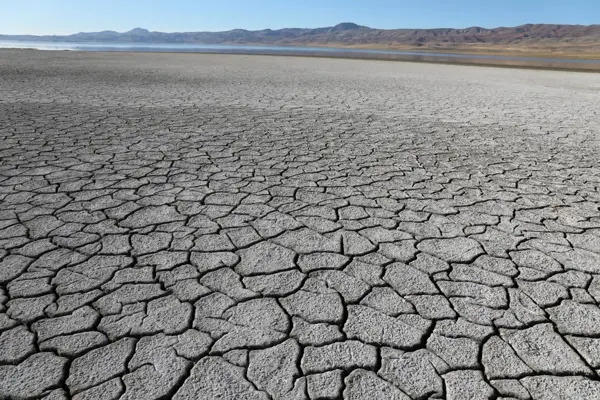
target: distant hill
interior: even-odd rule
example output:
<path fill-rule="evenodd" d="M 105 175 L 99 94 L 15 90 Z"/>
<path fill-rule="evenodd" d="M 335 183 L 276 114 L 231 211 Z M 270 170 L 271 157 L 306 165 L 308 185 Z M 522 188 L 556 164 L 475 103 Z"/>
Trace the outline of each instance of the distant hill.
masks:
<path fill-rule="evenodd" d="M 301 28 L 269 29 L 254 31 L 239 29 L 221 32 L 177 32 L 173 33 L 153 32 L 140 28 L 121 33 L 110 31 L 90 33 L 80 33 L 64 36 L 0 35 L 0 39 L 11 40 L 61 41 L 82 42 L 171 43 L 238 44 L 342 46 L 362 47 L 415 48 L 448 49 L 465 47 L 482 48 L 498 46 L 505 48 L 557 48 L 590 49 L 600 52 L 600 25 L 581 26 L 575 25 L 530 24 L 513 27 L 502 27 L 491 29 L 476 27 L 460 29 L 449 28 L 429 29 L 375 29 L 351 23 L 342 23 L 334 26 L 312 29 Z"/>

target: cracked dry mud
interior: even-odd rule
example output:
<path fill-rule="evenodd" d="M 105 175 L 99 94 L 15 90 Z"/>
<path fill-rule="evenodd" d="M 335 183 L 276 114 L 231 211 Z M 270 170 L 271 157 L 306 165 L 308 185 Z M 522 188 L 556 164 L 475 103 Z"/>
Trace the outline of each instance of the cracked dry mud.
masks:
<path fill-rule="evenodd" d="M 453 399 L 600 399 L 600 256 L 599 75 L 366 61 L 247 56 L 72 53 L 1 51 L 0 56 L 0 390 L 1 398 L 90 399 Z"/>

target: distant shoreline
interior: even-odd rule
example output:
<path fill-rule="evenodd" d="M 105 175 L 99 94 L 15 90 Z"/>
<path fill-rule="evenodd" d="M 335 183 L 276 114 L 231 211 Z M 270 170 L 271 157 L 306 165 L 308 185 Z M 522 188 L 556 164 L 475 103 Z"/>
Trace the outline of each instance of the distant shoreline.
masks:
<path fill-rule="evenodd" d="M 212 43 L 206 42 L 123 42 L 119 41 L 107 42 L 96 40 L 86 40 L 8 39 L 0 36 L 0 43 L 5 42 L 39 43 L 48 45 L 59 44 L 76 44 L 118 46 L 227 46 L 244 47 L 279 48 L 293 49 L 312 48 L 338 50 L 342 49 L 368 51 L 404 52 L 427 53 L 439 53 L 459 55 L 513 57 L 522 58 L 546 58 L 572 60 L 596 60 L 600 63 L 600 51 L 588 50 L 588 46 L 580 45 L 574 50 L 572 42 L 569 47 L 563 46 L 526 46 L 518 45 L 514 46 L 498 45 L 456 45 L 450 44 L 443 47 L 417 46 L 397 44 L 385 45 L 373 43 L 369 44 L 319 43 L 296 44 L 292 43 L 270 43 L 250 42 L 246 43 L 232 42 Z"/>
<path fill-rule="evenodd" d="M 473 26 L 461 28 L 413 28 L 383 29 L 373 28 L 351 22 L 343 22 L 333 26 L 310 28 L 290 28 L 253 30 L 235 29 L 220 32 L 200 31 L 160 32 L 138 27 L 125 32 L 107 30 L 96 32 L 84 32 L 62 35 L 14 35 L 0 34 L 0 40 L 13 40 L 58 42 L 62 41 L 75 42 L 87 42 L 153 44 L 182 44 L 199 45 L 211 43 L 222 45 L 249 45 L 291 47 L 313 47 L 363 49 L 393 51 L 413 51 L 455 54 L 462 53 L 477 55 L 498 55 L 516 57 L 554 58 L 563 59 L 600 59 L 600 25 L 538 24 L 527 24 L 509 27 L 504 26 L 492 28 Z"/>
<path fill-rule="evenodd" d="M 155 45 L 140 49 L 132 49 L 124 47 L 120 49 L 93 50 L 79 49 L 43 49 L 11 47 L 5 48 L 0 47 L 0 52 L 13 50 L 50 51 L 98 52 L 119 54 L 124 53 L 186 54 L 212 54 L 235 55 L 272 56 L 301 57 L 312 57 L 363 60 L 384 61 L 413 62 L 456 65 L 549 70 L 554 70 L 578 72 L 600 72 L 600 60 L 572 59 L 555 59 L 551 61 L 533 57 L 520 57 L 516 59 L 496 54 L 490 54 L 472 55 L 464 53 L 449 52 L 445 54 L 421 51 L 416 54 L 403 54 L 394 50 L 388 51 L 382 50 L 322 47 L 317 50 L 295 46 L 286 46 L 284 51 L 281 46 L 263 46 L 258 47 L 250 46 L 234 47 L 219 49 L 183 50 L 172 47 L 167 50 L 158 50 Z"/>

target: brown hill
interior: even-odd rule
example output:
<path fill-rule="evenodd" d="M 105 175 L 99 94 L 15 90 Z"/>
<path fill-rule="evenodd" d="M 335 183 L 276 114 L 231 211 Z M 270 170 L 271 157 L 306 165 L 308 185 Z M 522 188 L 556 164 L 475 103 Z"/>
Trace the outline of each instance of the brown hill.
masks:
<path fill-rule="evenodd" d="M 447 28 L 433 29 L 375 29 L 351 23 L 344 23 L 331 27 L 311 29 L 291 28 L 275 30 L 270 29 L 255 31 L 239 29 L 222 32 L 186 32 L 174 33 L 152 32 L 139 28 L 123 33 L 108 31 L 93 33 L 82 33 L 66 36 L 14 36 L 0 35 L 0 39 L 59 41 L 89 41 L 143 43 L 210 43 L 286 45 L 305 46 L 340 46 L 374 48 L 419 48 L 423 50 L 450 51 L 462 50 L 481 51 L 560 53 L 600 53 L 600 25 L 582 26 L 578 25 L 530 24 L 514 27 L 502 27 L 491 29 L 476 27 L 460 29 Z"/>

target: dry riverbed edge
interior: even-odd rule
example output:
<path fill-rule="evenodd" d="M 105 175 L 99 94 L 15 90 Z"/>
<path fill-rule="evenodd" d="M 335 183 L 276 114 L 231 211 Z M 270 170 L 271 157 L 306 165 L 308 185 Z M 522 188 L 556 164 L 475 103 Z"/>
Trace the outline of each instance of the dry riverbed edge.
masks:
<path fill-rule="evenodd" d="M 226 399 L 583 399 L 600 397 L 600 276 L 599 141 L 600 77 L 592 74 L 373 61 L 222 55 L 39 52 L 0 50 L 0 398 L 97 399 L 219 398 Z"/>
<path fill-rule="evenodd" d="M 206 50 L 198 50 L 196 54 L 233 55 L 254 55 L 284 57 L 308 57 L 340 59 L 394 61 L 399 62 L 411 62 L 488 67 L 503 68 L 512 68 L 596 73 L 600 72 L 600 60 L 598 54 L 572 54 L 532 53 L 480 51 L 466 49 L 450 50 L 416 49 L 411 48 L 403 49 L 397 49 L 384 47 L 378 48 L 341 46 L 328 50 L 326 46 L 318 46 L 321 50 L 309 50 L 297 49 L 293 46 L 288 46 L 285 51 L 278 49 L 269 49 L 267 45 L 260 49 L 241 48 L 233 49 L 224 49 L 212 51 Z M 194 51 L 177 51 L 172 49 L 167 51 L 146 51 L 151 54 L 187 54 L 194 53 Z M 382 50 L 414 51 L 421 54 L 409 54 L 377 53 Z M 499 56 L 507 58 L 505 59 L 484 58 L 489 56 L 494 57 Z M 34 49 L 18 49 L 16 50 L 39 51 Z M 368 52 L 356 52 L 356 50 L 364 50 Z M 349 51 L 340 50 L 345 48 Z"/>
<path fill-rule="evenodd" d="M 202 53 L 220 55 L 226 54 L 271 56 L 280 57 L 309 57 L 359 60 L 370 60 L 440 64 L 472 66 L 503 68 L 513 68 L 540 70 L 547 70 L 600 73 L 600 62 L 590 62 L 594 60 L 579 58 L 574 58 L 569 61 L 558 58 L 552 59 L 551 55 L 546 56 L 553 61 L 548 61 L 541 57 L 532 57 L 513 55 L 513 57 L 526 59 L 503 59 L 483 58 L 474 53 L 471 58 L 463 53 L 448 52 L 444 54 L 428 54 L 424 51 L 420 54 L 411 55 L 403 54 L 367 53 L 346 52 L 338 50 L 332 51 L 321 50 L 317 51 L 296 50 L 292 46 L 285 51 L 264 49 L 258 50 L 224 50 Z M 481 54 L 480 56 L 495 56 L 492 54 Z"/>

